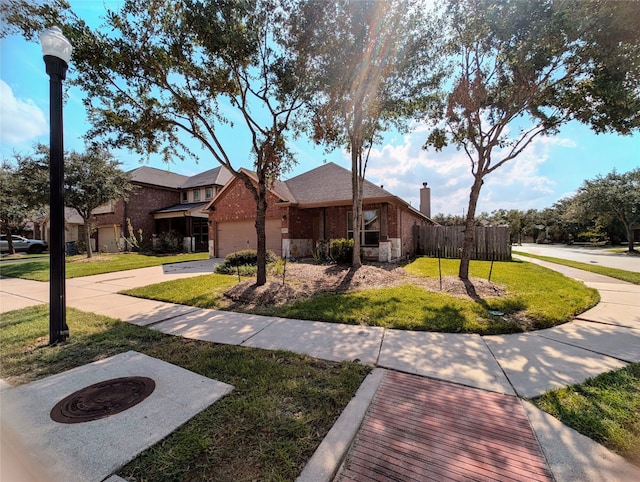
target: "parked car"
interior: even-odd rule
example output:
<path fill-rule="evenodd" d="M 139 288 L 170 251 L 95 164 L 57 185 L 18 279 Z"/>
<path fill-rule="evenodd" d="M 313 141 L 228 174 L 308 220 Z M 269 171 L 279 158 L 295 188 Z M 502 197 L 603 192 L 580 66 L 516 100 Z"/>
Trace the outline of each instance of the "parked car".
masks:
<path fill-rule="evenodd" d="M 12 235 L 12 241 L 16 252 L 26 252 L 30 254 L 39 254 L 48 249 L 48 246 L 46 242 L 42 240 L 28 239 L 21 236 Z M 4 235 L 0 235 L 0 252 L 4 253 L 9 251 L 7 236 L 3 234 Z"/>

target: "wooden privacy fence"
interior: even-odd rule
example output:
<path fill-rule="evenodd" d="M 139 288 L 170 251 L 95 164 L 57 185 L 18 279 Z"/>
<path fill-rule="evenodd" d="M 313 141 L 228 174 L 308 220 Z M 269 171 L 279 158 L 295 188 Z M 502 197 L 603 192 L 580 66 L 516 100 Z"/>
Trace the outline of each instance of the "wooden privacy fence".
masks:
<path fill-rule="evenodd" d="M 415 252 L 420 255 L 425 255 L 431 257 L 454 258 L 460 258 L 464 239 L 464 226 L 413 226 L 413 239 Z M 510 231 L 508 227 L 487 227 L 475 226 L 474 245 L 470 259 L 485 260 L 511 260 Z"/>

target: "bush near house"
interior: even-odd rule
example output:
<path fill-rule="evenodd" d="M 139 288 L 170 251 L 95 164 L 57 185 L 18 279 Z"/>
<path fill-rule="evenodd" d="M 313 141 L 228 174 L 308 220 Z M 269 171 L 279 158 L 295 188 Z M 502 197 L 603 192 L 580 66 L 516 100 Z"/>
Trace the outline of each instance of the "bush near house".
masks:
<path fill-rule="evenodd" d="M 257 250 L 248 249 L 234 252 L 226 256 L 223 263 L 216 266 L 216 273 L 223 274 L 236 274 L 239 268 L 242 275 L 255 273 L 255 268 L 257 265 Z M 271 250 L 267 250 L 266 257 L 266 263 L 268 264 L 273 263 L 278 260 L 278 256 Z"/>
<path fill-rule="evenodd" d="M 151 249 L 151 253 L 158 254 L 176 254 L 184 252 L 183 236 L 179 233 L 175 231 L 173 231 L 166 233 L 162 233 L 158 235 L 156 241 Z"/>
<path fill-rule="evenodd" d="M 353 253 L 354 243 L 353 239 L 346 239 L 335 239 L 330 242 L 330 255 L 333 260 L 338 264 L 348 264 L 352 262 L 353 257 Z"/>

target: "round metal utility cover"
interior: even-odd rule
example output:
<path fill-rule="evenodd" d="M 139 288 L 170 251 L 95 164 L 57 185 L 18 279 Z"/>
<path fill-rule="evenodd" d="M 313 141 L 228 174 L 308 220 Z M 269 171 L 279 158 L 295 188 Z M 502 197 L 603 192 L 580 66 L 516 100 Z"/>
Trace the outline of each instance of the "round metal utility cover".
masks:
<path fill-rule="evenodd" d="M 57 422 L 68 424 L 87 422 L 107 417 L 124 411 L 138 404 L 150 395 L 155 390 L 155 382 L 151 378 L 143 377 L 123 377 L 100 382 L 77 391 L 64 398 L 53 407 L 50 414 L 51 419 Z"/>

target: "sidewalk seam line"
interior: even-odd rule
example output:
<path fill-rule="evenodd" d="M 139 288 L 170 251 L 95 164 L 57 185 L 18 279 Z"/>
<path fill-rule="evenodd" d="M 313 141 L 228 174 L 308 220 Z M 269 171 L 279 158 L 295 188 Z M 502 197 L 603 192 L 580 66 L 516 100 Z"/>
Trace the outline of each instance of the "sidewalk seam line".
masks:
<path fill-rule="evenodd" d="M 375 367 L 379 367 L 379 362 L 384 341 L 387 331 L 387 330 L 386 326 L 383 330 L 380 342 L 378 349 L 378 351 L 374 365 Z"/>
<path fill-rule="evenodd" d="M 510 379 L 499 361 L 493 352 L 490 347 L 486 342 L 484 338 L 484 336 L 480 336 L 481 339 L 483 343 L 486 347 L 500 369 L 503 374 L 509 385 L 512 389 L 516 397 L 520 399 L 521 397 L 520 395 L 512 383 Z"/>
<path fill-rule="evenodd" d="M 588 352 L 592 353 L 623 362 L 626 364 L 634 363 L 633 362 L 619 358 L 610 354 L 603 353 L 592 349 L 586 348 L 582 346 L 576 345 L 572 343 L 561 341 L 555 339 L 550 337 L 538 334 L 535 335 L 545 339 L 551 341 L 584 350 Z"/>
<path fill-rule="evenodd" d="M 148 324 L 142 325 L 138 325 L 131 321 L 127 321 L 127 323 L 146 328 L 154 327 L 155 325 L 178 318 L 187 314 L 193 313 L 199 310 L 203 310 L 202 308 L 192 307 L 193 309 L 189 311 L 165 318 L 161 320 L 155 321 Z M 165 303 L 165 304 L 177 307 L 182 306 L 189 306 L 187 305 L 175 304 L 169 303 Z"/>
<path fill-rule="evenodd" d="M 269 327 L 277 321 L 276 319 L 272 319 L 272 321 L 270 322 L 262 328 L 251 335 L 247 338 L 241 341 L 238 345 L 239 346 L 244 346 L 245 343 L 251 339 L 256 336 Z M 256 316 L 262 316 L 260 315 L 253 315 Z M 273 318 L 277 318 L 275 317 L 270 317 Z M 267 318 L 266 315 L 265 318 Z"/>

